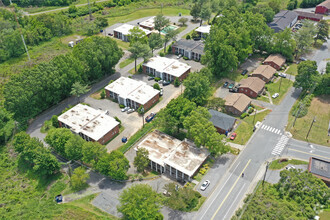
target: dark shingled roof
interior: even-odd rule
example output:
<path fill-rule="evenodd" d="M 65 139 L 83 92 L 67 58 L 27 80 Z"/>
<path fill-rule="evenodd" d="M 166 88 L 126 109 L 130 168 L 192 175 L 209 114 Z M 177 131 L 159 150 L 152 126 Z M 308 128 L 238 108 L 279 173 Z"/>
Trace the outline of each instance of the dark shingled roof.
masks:
<path fill-rule="evenodd" d="M 310 157 L 309 171 L 313 174 L 314 174 L 330 179 L 330 161 L 326 161 L 321 159 L 312 157 L 311 159 Z"/>
<path fill-rule="evenodd" d="M 236 120 L 237 119 L 233 117 L 223 113 L 216 111 L 212 109 L 210 109 L 209 112 L 212 116 L 210 120 L 213 124 L 215 126 L 222 129 L 227 131 L 231 129 L 233 126 Z"/>
<path fill-rule="evenodd" d="M 200 54 L 204 54 L 204 46 L 203 42 L 199 41 L 189 40 L 183 39 L 181 39 L 172 45 L 175 47 L 181 48 L 185 50 L 194 52 Z"/>
<path fill-rule="evenodd" d="M 268 24 L 269 27 L 275 30 L 275 32 L 279 32 L 284 30 L 287 26 L 288 27 L 293 20 L 297 19 L 298 15 L 296 12 L 292 11 L 283 10 L 281 11 L 275 15 L 273 21 L 269 23 Z"/>

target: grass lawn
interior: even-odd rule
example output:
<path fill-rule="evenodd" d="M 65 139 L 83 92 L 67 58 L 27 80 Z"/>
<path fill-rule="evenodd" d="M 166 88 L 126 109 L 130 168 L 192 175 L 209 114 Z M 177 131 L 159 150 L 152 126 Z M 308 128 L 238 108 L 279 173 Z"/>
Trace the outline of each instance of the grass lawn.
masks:
<path fill-rule="evenodd" d="M 291 80 L 285 78 L 281 78 L 275 83 L 271 83 L 266 85 L 271 96 L 276 93 L 279 93 L 279 97 L 278 97 L 275 99 L 272 98 L 273 104 L 279 104 L 285 96 L 288 90 L 288 89 L 292 87 L 293 83 Z M 281 88 L 279 91 L 279 87 L 281 83 Z"/>
<path fill-rule="evenodd" d="M 226 73 L 224 77 L 236 82 L 238 82 L 244 78 L 247 78 L 248 76 L 248 74 L 244 75 L 246 76 L 241 75 L 241 71 L 239 70 L 234 70 L 236 71 Z"/>
<path fill-rule="evenodd" d="M 319 214 L 320 218 L 320 220 L 325 220 L 330 219 L 330 209 L 325 209 L 327 210 L 323 210 L 323 212 Z"/>
<path fill-rule="evenodd" d="M 101 89 L 94 93 L 90 95 L 90 97 L 95 99 L 100 100 L 101 98 L 101 93 L 104 89 L 105 88 L 101 88 Z"/>
<path fill-rule="evenodd" d="M 128 49 L 130 45 L 129 44 L 131 43 L 123 41 L 119 39 L 112 37 L 111 39 L 115 40 L 117 42 L 118 46 L 125 50 L 129 50 Z"/>
<path fill-rule="evenodd" d="M 126 59 L 119 64 L 119 67 L 122 68 L 123 68 L 133 62 L 134 62 L 134 58 L 128 58 Z"/>
<path fill-rule="evenodd" d="M 257 101 L 258 100 L 262 101 L 270 103 L 268 102 L 270 102 L 268 96 L 267 95 L 263 95 L 259 97 L 257 97 Z"/>
<path fill-rule="evenodd" d="M 228 139 L 228 141 L 236 144 L 245 145 L 252 135 L 254 126 L 253 121 L 254 115 L 249 115 L 251 116 L 245 117 L 242 121 L 241 119 L 241 123 L 235 131 L 235 132 L 237 135 L 237 136 L 234 141 L 232 141 Z M 256 114 L 254 123 L 256 123 L 257 121 L 261 121 L 271 112 L 270 110 L 266 110 L 257 114 Z"/>
<path fill-rule="evenodd" d="M 281 162 L 280 164 L 279 160 L 281 159 L 279 159 L 274 161 L 269 165 L 269 169 L 273 170 L 277 170 L 282 169 L 288 165 L 288 164 L 295 165 L 303 165 L 308 164 L 308 162 L 299 160 L 294 160 L 296 159 L 289 160 L 285 162 Z"/>
<path fill-rule="evenodd" d="M 133 68 L 128 72 L 131 74 L 136 74 L 137 72 L 135 72 L 135 67 Z M 138 64 L 136 68 L 137 71 L 138 71 L 138 70 L 142 64 L 143 63 L 139 64 Z M 134 61 L 133 60 L 133 62 L 134 62 Z"/>
<path fill-rule="evenodd" d="M 295 64 L 291 64 L 287 70 L 286 73 L 294 76 L 297 75 L 297 66 L 299 65 Z"/>
<path fill-rule="evenodd" d="M 294 118 L 290 112 L 288 123 L 288 128 L 291 133 L 295 139 L 306 141 L 306 136 L 313 120 L 314 116 L 316 116 L 316 121 L 315 121 L 308 137 L 308 141 L 314 143 L 324 145 L 330 147 L 328 132 L 329 121 L 330 115 L 330 96 L 319 96 L 321 97 L 316 97 L 312 99 L 311 105 L 308 110 L 307 115 L 301 118 L 297 118 L 295 125 L 295 127 L 292 127 L 293 122 Z"/>

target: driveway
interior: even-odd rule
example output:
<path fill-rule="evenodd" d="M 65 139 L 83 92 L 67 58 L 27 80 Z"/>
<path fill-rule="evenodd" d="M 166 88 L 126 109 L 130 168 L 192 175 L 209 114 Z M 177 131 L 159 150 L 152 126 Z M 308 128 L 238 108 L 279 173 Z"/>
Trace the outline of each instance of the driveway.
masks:
<path fill-rule="evenodd" d="M 314 51 L 310 54 L 306 56 L 307 59 L 312 60 L 317 62 L 318 67 L 318 71 L 321 73 L 326 67 L 326 63 L 329 61 L 330 57 L 330 42 L 328 38 L 327 41 L 323 43 L 323 45 L 317 50 L 312 50 Z"/>
<path fill-rule="evenodd" d="M 278 183 L 278 182 L 280 179 L 280 172 L 286 168 L 284 168 L 280 170 L 268 170 L 267 174 L 266 175 L 265 181 L 273 184 Z M 296 169 L 300 169 L 304 171 L 307 170 L 307 166 L 309 165 L 293 165 Z"/>

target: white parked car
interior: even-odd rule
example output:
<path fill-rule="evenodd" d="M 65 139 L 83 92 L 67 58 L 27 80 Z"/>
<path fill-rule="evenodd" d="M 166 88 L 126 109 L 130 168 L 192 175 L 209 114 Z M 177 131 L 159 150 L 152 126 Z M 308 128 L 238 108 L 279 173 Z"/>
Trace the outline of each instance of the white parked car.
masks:
<path fill-rule="evenodd" d="M 274 99 L 278 97 L 279 95 L 279 93 L 276 93 L 272 95 L 272 99 L 273 97 Z"/>
<path fill-rule="evenodd" d="M 177 59 L 180 59 L 182 56 L 182 54 L 179 54 L 177 57 Z"/>
<path fill-rule="evenodd" d="M 295 167 L 290 165 L 291 166 L 287 166 L 286 168 L 287 170 L 294 169 L 295 169 Z"/>
<path fill-rule="evenodd" d="M 135 110 L 136 109 L 128 109 L 127 112 L 127 114 L 133 113 Z"/>
<path fill-rule="evenodd" d="M 130 109 L 130 107 L 125 107 L 120 110 L 123 112 L 124 112 Z"/>
<path fill-rule="evenodd" d="M 285 78 L 288 76 L 284 73 L 279 73 L 279 76 Z"/>
<path fill-rule="evenodd" d="M 202 184 L 200 189 L 203 191 L 210 185 L 210 181 L 208 180 L 207 180 Z"/>

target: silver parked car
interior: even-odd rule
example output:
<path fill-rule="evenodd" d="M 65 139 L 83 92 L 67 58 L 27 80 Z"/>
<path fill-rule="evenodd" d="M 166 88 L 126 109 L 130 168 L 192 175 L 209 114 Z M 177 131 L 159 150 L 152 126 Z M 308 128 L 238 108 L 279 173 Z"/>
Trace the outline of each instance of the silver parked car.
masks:
<path fill-rule="evenodd" d="M 127 114 L 133 113 L 135 110 L 136 109 L 128 109 L 127 112 Z"/>
<path fill-rule="evenodd" d="M 202 184 L 200 189 L 203 191 L 210 185 L 210 181 L 208 180 L 207 180 Z"/>

